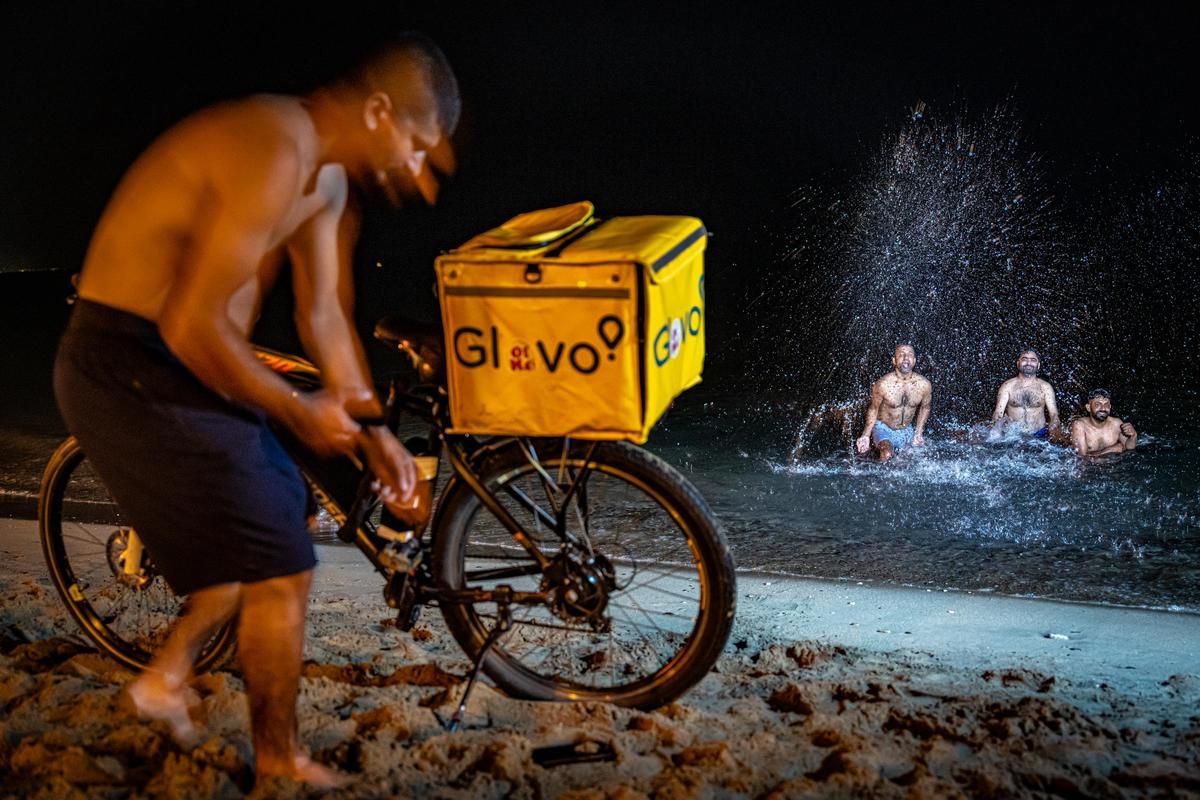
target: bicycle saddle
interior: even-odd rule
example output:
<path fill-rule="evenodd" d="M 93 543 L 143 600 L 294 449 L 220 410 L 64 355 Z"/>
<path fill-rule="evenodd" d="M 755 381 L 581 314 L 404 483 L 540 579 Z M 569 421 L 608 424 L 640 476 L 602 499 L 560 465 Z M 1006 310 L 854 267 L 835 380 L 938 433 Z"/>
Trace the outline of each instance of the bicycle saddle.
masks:
<path fill-rule="evenodd" d="M 440 323 L 415 320 L 398 316 L 387 316 L 377 321 L 374 330 L 374 335 L 376 339 L 407 354 L 423 382 L 438 382 L 443 374 L 443 333 Z"/>

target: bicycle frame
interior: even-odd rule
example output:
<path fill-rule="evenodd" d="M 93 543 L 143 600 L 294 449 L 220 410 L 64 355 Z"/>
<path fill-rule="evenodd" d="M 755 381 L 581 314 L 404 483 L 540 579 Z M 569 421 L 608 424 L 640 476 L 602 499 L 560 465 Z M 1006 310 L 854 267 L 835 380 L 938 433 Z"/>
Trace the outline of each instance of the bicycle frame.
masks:
<path fill-rule="evenodd" d="M 551 561 L 539 548 L 517 520 L 484 485 L 471 463 L 492 448 L 511 445 L 512 439 L 483 443 L 469 435 L 448 435 L 449 420 L 445 387 L 426 385 L 411 390 L 398 378 L 392 380 L 388 392 L 386 425 L 395 433 L 402 416 L 412 416 L 430 425 L 432 455 L 441 459 L 443 449 L 454 474 L 439 496 L 448 496 L 457 481 L 465 485 L 535 562 L 527 567 L 471 573 L 472 579 L 514 577 L 543 572 Z M 351 462 L 358 473 L 355 495 L 347 510 L 321 481 L 311 453 L 281 431 L 286 446 L 299 467 L 315 499 L 338 524 L 338 538 L 358 547 L 381 575 L 390 580 L 394 573 L 381 555 L 388 543 L 373 534 L 366 521 L 379 502 L 371 486 L 372 476 L 360 462 Z M 550 600 L 546 592 L 516 592 L 501 584 L 494 589 L 450 590 L 418 585 L 421 601 L 435 600 L 440 602 L 541 604 Z M 255 348 L 259 359 L 300 388 L 312 391 L 320 386 L 320 372 L 306 360 L 262 348 Z M 554 519 L 517 489 L 507 493 L 552 528 L 567 543 L 566 514 L 569 503 L 588 476 L 586 465 L 574 478 Z M 436 535 L 441 506 L 429 526 Z"/>

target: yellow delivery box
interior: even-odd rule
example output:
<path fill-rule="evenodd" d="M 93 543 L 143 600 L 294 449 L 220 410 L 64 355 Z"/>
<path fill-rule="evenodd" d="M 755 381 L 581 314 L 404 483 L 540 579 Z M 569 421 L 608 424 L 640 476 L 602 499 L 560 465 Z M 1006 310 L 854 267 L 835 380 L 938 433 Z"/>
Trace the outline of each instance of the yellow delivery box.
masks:
<path fill-rule="evenodd" d="M 522 214 L 437 258 L 436 271 L 446 342 L 452 432 L 645 441 L 651 428 L 679 393 L 700 381 L 705 351 L 704 254 L 708 235 L 699 219 L 681 216 L 635 216 L 596 220 L 592 203 L 584 202 Z"/>

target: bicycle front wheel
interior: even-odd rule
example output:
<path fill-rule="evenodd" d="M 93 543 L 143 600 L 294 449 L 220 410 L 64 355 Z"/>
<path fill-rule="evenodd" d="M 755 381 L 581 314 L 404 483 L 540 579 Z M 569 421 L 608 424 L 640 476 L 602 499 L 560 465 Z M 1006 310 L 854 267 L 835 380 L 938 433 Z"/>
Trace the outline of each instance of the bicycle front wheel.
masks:
<path fill-rule="evenodd" d="M 508 445 L 487 458 L 478 470 L 484 486 L 516 517 L 543 557 L 543 565 L 522 548 L 464 484 L 454 486 L 440 508 L 434 544 L 434 577 L 441 590 L 491 589 L 504 584 L 519 592 L 541 592 L 549 599 L 540 605 L 511 605 L 512 627 L 485 656 L 482 670 L 510 695 L 538 700 L 596 700 L 649 710 L 678 698 L 708 672 L 724 648 L 733 622 L 736 592 L 733 560 L 717 520 L 697 490 L 665 461 L 627 443 L 550 440 Z M 442 602 L 441 609 L 449 629 L 470 657 L 476 657 L 501 613 L 495 603 Z"/>
<path fill-rule="evenodd" d="M 132 529 L 72 436 L 56 449 L 43 475 L 38 506 L 40 540 L 51 578 L 73 619 L 100 650 L 132 670 L 144 669 L 182 609 L 185 599 L 174 594 L 154 568 L 152 554 L 139 550 Z M 202 672 L 223 662 L 234 642 L 234 623 L 222 626 L 202 648 L 194 668 Z M 130 559 L 136 559 L 136 568 L 127 568 Z"/>

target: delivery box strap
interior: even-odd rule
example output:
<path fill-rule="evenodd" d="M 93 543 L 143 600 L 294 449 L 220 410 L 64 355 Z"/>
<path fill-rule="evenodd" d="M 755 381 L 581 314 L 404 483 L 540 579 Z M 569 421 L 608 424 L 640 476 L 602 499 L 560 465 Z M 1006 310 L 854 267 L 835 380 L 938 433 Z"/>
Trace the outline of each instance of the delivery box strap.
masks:
<path fill-rule="evenodd" d="M 653 273 L 657 273 L 694 244 L 706 236 L 707 232 L 705 227 L 702 225 L 675 245 L 666 253 L 651 264 L 650 268 Z"/>
<path fill-rule="evenodd" d="M 473 297 L 587 298 L 600 298 L 629 299 L 631 289 L 625 288 L 551 287 L 547 288 L 503 287 L 480 287 L 446 286 L 442 291 L 448 296 Z"/>

